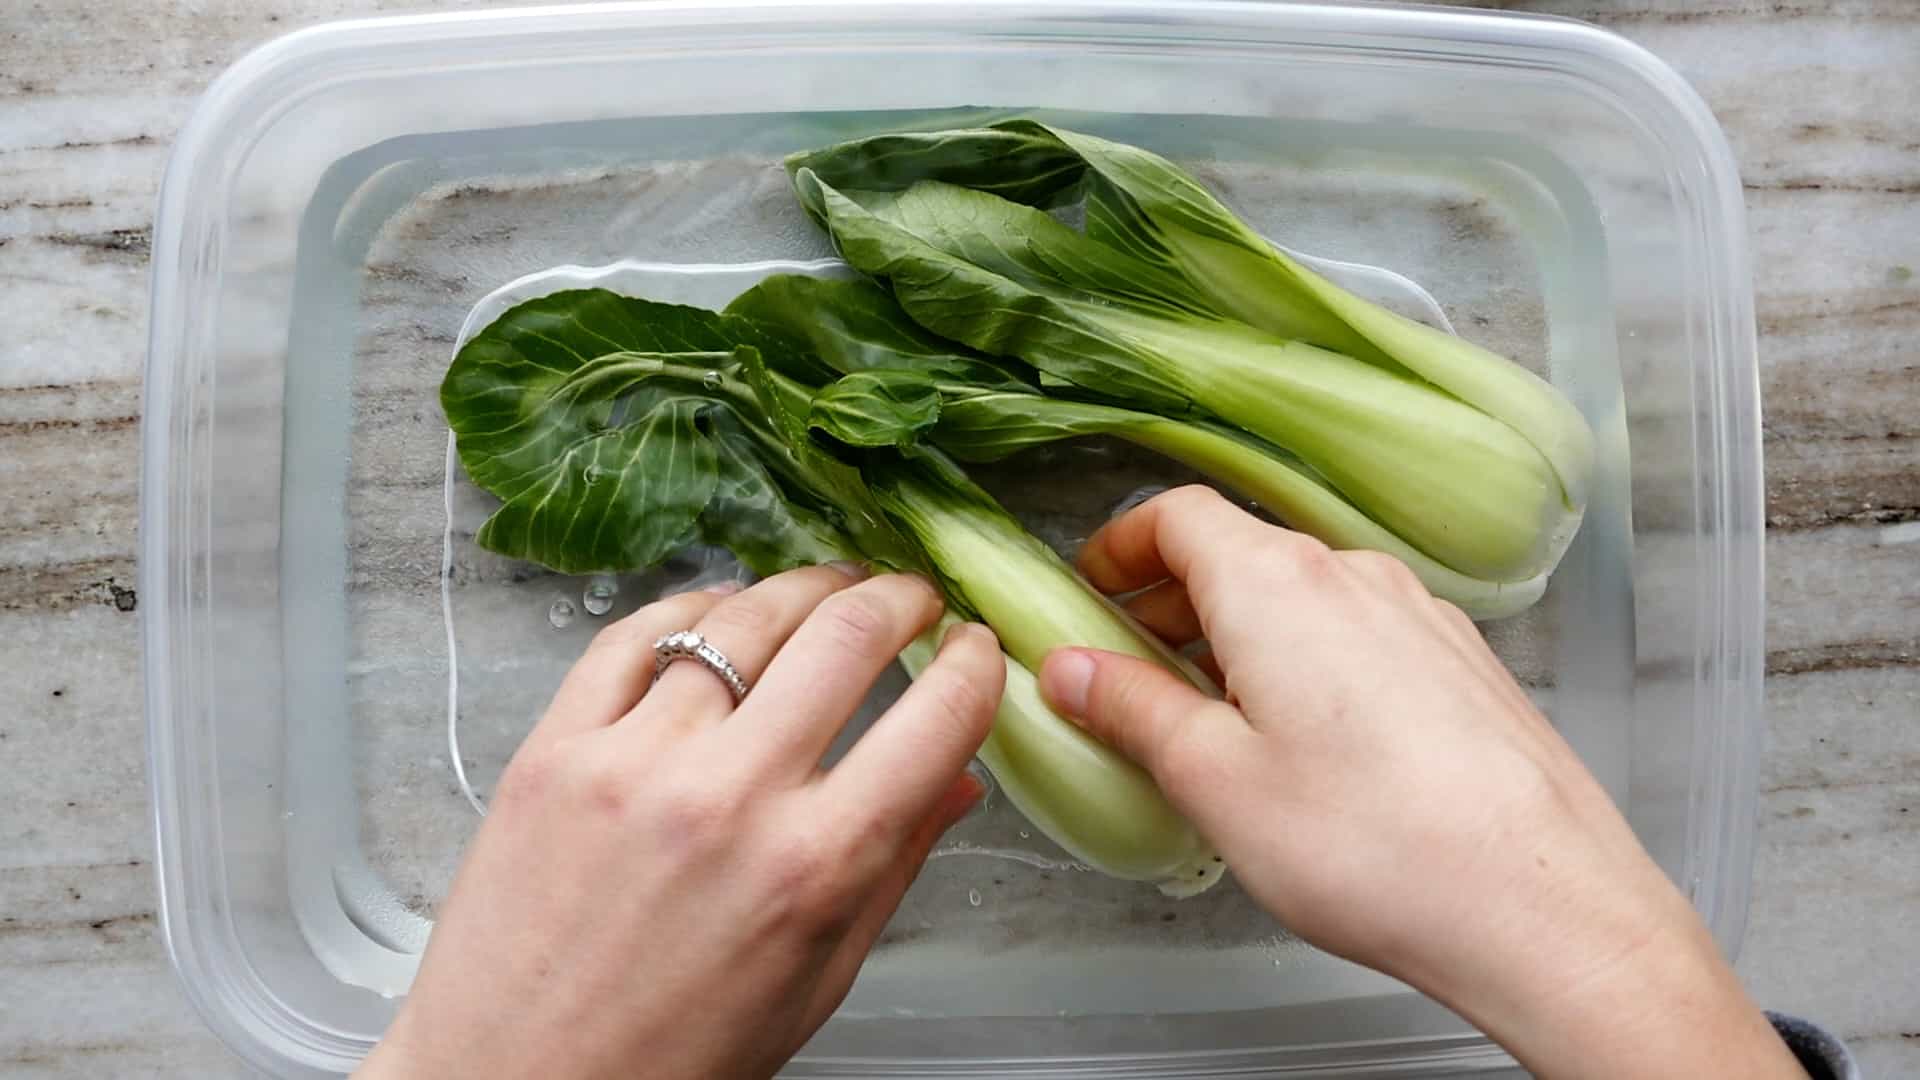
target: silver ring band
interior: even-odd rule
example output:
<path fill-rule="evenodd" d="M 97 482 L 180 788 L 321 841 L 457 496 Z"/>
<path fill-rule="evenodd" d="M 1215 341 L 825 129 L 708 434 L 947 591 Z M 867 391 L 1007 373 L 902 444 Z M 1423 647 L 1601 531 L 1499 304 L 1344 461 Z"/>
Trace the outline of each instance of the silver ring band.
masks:
<path fill-rule="evenodd" d="M 655 681 L 673 661 L 686 659 L 697 662 L 721 679 L 730 691 L 737 705 L 750 691 L 747 682 L 721 652 L 698 633 L 690 630 L 683 630 L 665 635 L 653 644 L 656 657 Z"/>

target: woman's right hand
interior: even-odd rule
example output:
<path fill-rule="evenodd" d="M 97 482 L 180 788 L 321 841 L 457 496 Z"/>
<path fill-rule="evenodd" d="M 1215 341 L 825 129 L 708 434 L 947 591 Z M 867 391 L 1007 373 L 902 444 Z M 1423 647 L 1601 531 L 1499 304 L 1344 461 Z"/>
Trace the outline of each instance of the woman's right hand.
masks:
<path fill-rule="evenodd" d="M 1214 843 L 1244 887 L 1284 924 L 1318 946 L 1403 979 L 1466 1015 L 1537 1073 L 1557 1076 L 1804 1076 L 1792 1057 L 1748 998 L 1693 909 L 1646 853 L 1613 803 L 1457 609 L 1430 596 L 1404 564 L 1375 552 L 1334 552 L 1308 537 L 1260 522 L 1205 487 L 1168 491 L 1113 521 L 1088 542 L 1079 560 L 1086 577 L 1107 593 L 1139 592 L 1127 605 L 1141 621 L 1179 647 L 1205 638 L 1230 698 L 1211 700 L 1162 668 L 1116 654 L 1066 648 L 1049 655 L 1040 681 L 1054 706 L 1149 768 L 1167 795 Z"/>

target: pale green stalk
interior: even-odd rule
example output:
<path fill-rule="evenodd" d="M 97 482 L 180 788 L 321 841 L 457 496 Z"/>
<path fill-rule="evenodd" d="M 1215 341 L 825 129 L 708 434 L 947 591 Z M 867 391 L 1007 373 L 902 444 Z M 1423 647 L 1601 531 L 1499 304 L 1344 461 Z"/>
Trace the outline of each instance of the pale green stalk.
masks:
<path fill-rule="evenodd" d="M 978 754 L 1013 807 L 1075 858 L 1112 877 L 1156 882 L 1168 895 L 1189 896 L 1204 890 L 1219 880 L 1225 866 L 1190 823 L 1172 807 L 1146 772 L 1051 710 L 1043 700 L 1032 672 L 1012 657 L 1006 657 L 1006 684 L 992 729 Z M 962 619 L 952 612 L 904 651 L 899 659 L 910 675 L 917 677 L 931 663 L 945 630 Z"/>

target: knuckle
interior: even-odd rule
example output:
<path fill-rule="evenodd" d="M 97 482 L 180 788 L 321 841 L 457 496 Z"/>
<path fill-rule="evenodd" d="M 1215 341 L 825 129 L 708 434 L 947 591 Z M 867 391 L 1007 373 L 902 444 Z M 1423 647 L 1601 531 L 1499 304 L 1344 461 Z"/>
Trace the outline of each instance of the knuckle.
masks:
<path fill-rule="evenodd" d="M 874 853 L 892 850 L 899 844 L 903 830 L 903 822 L 889 815 L 860 808 L 851 808 L 832 831 L 834 838 L 830 846 L 836 867 L 859 864 L 864 861 L 871 861 Z"/>
<path fill-rule="evenodd" d="M 663 837 L 677 847 L 706 850 L 723 845 L 736 834 L 743 801 L 733 789 L 720 784 L 688 784 L 663 793 L 658 802 L 656 825 Z"/>
<path fill-rule="evenodd" d="M 711 636 L 715 634 L 728 641 L 751 640 L 763 633 L 780 615 L 773 604 L 749 591 L 731 597 L 719 604 L 702 620 L 701 633 Z"/>
<path fill-rule="evenodd" d="M 816 614 L 834 645 L 844 650 L 863 654 L 880 647 L 892 628 L 893 618 L 890 609 L 869 590 L 851 590 L 837 595 L 823 603 Z"/>
<path fill-rule="evenodd" d="M 1196 723 L 1171 725 L 1162 735 L 1151 757 L 1150 768 L 1156 779 L 1169 794 L 1218 791 L 1226 780 L 1225 761 L 1211 740 L 1206 737 L 1203 725 Z"/>
<path fill-rule="evenodd" d="M 984 734 L 998 705 L 997 699 L 990 699 L 985 687 L 972 679 L 952 673 L 928 681 L 925 705 L 931 721 L 942 736 L 971 739 Z"/>
<path fill-rule="evenodd" d="M 603 759 L 582 759 L 575 760 L 570 769 L 580 796 L 590 811 L 612 818 L 621 818 L 630 814 L 636 795 L 634 777 L 624 769 L 618 768 Z"/>
<path fill-rule="evenodd" d="M 779 917 L 811 927 L 817 927 L 838 921 L 847 905 L 839 880 L 840 852 L 814 835 L 791 838 L 766 858 L 766 878 L 767 900 Z"/>
<path fill-rule="evenodd" d="M 1154 498 L 1164 507 L 1180 513 L 1206 513 L 1231 504 L 1216 489 L 1204 484 L 1190 483 L 1168 490 Z"/>
<path fill-rule="evenodd" d="M 1104 681 L 1105 699 L 1099 703 L 1109 711 L 1128 715 L 1145 714 L 1152 701 L 1152 688 L 1147 671 L 1143 670 L 1142 665 L 1128 664 L 1105 672 L 1107 677 Z M 1096 695 L 1101 687 L 1097 681 L 1095 689 Z"/>
<path fill-rule="evenodd" d="M 932 614 L 944 609 L 945 605 L 944 597 L 937 587 L 928 579 L 916 574 L 893 575 L 900 578 L 902 584 L 908 591 L 911 605 L 916 614 Z"/>
<path fill-rule="evenodd" d="M 1367 578 L 1397 592 L 1408 593 L 1417 590 L 1424 594 L 1425 589 L 1405 562 L 1389 554 L 1368 550 L 1359 550 L 1344 553 L 1351 566 L 1358 570 Z"/>
<path fill-rule="evenodd" d="M 1479 629 L 1470 616 L 1460 607 L 1449 601 L 1434 597 L 1433 602 L 1444 620 L 1451 626 L 1477 640 L 1481 637 Z"/>
<path fill-rule="evenodd" d="M 1338 573 L 1338 560 L 1332 549 L 1318 539 L 1298 533 L 1283 533 L 1281 543 L 1284 554 L 1297 576 L 1313 580 L 1325 579 Z"/>
<path fill-rule="evenodd" d="M 515 754 L 502 774 L 495 788 L 493 799 L 496 806 L 525 805 L 537 802 L 550 795 L 564 766 L 563 759 L 551 749 L 527 747 Z"/>
<path fill-rule="evenodd" d="M 1157 754 L 1159 719 L 1153 707 L 1153 693 L 1142 673 L 1129 664 L 1125 670 L 1098 672 L 1090 692 L 1089 708 L 1094 714 L 1114 718 L 1113 737 L 1122 753 L 1146 764 Z"/>

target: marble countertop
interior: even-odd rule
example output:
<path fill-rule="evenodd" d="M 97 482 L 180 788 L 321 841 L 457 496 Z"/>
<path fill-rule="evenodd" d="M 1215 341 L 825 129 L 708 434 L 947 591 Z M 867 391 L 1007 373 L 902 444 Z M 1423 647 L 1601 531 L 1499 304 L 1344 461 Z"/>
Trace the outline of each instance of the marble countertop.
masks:
<path fill-rule="evenodd" d="M 1768 729 L 1751 919 L 1739 965 L 1759 1001 L 1825 1022 L 1854 1045 L 1870 1076 L 1920 1075 L 1920 561 L 1920 108 L 1920 7 L 1909 0 L 1540 0 L 1487 5 L 1585 17 L 1636 40 L 1671 63 L 1700 90 L 1729 134 L 1745 179 L 1758 304 L 1768 486 Z M 0 349 L 0 768 L 0 1073 L 9 1076 L 242 1075 L 177 990 L 157 935 L 136 612 L 137 442 L 151 212 L 170 140 L 204 84 L 246 49 L 292 27 L 332 18 L 424 6 L 367 0 L 191 0 L 70 4 L 17 0 L 0 6 L 0 307 L 8 325 Z"/>

